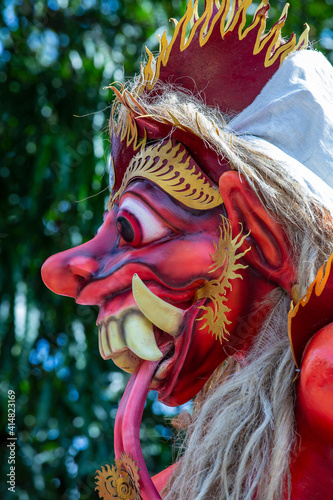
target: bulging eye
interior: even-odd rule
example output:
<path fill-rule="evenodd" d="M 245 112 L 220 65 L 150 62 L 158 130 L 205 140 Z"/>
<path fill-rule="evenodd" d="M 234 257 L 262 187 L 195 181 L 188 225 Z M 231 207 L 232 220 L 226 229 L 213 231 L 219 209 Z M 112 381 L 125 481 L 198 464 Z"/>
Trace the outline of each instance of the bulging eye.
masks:
<path fill-rule="evenodd" d="M 116 220 L 117 229 L 120 235 L 126 242 L 130 243 L 134 246 L 138 246 L 142 241 L 142 231 L 140 225 L 134 216 L 125 209 L 121 209 Z"/>
<path fill-rule="evenodd" d="M 116 221 L 118 231 L 123 240 L 135 247 L 140 245 L 149 243 L 162 238 L 168 234 L 170 230 L 156 214 L 144 203 L 135 198 L 130 197 L 126 197 L 120 205 L 118 215 Z"/>

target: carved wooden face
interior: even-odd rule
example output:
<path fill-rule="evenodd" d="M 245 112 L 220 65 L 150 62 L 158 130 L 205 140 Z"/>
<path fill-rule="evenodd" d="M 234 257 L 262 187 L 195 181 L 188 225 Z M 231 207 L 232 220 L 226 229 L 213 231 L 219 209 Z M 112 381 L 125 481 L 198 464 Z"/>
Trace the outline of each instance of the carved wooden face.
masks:
<path fill-rule="evenodd" d="M 45 284 L 56 293 L 74 297 L 78 304 L 96 304 L 100 308 L 98 319 L 100 353 L 104 359 L 112 359 L 122 369 L 132 372 L 141 360 L 160 361 L 150 385 L 159 392 L 159 399 L 169 405 L 179 405 L 191 399 L 201 388 L 218 365 L 237 349 L 242 349 L 257 325 L 243 322 L 251 317 L 252 306 L 257 296 L 255 284 L 259 276 L 246 266 L 239 248 L 244 237 L 231 234 L 223 205 L 204 210 L 189 207 L 177 199 L 178 195 L 168 193 L 151 180 L 133 177 L 123 189 L 118 201 L 104 215 L 104 222 L 94 238 L 82 245 L 50 257 L 43 266 L 42 274 Z"/>

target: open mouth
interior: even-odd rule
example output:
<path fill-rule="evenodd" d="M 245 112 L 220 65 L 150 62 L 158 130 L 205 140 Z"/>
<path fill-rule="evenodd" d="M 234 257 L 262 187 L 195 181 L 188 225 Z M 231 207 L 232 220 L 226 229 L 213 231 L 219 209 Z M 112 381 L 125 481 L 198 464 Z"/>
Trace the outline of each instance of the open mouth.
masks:
<path fill-rule="evenodd" d="M 181 307 L 177 307 L 162 299 L 156 295 L 143 283 L 139 277 L 135 274 L 132 281 L 132 294 L 135 302 L 127 307 L 100 320 L 98 324 L 99 332 L 99 348 L 101 356 L 105 359 L 112 359 L 118 367 L 132 374 L 142 360 L 158 362 L 150 387 L 152 389 L 159 390 L 168 378 L 178 358 L 183 357 L 184 337 L 183 319 L 193 304 L 194 289 L 187 292 L 186 300 L 181 301 Z"/>
<path fill-rule="evenodd" d="M 149 389 L 158 390 L 159 400 L 173 406 L 175 401 L 173 393 L 180 373 L 187 357 L 191 343 L 198 313 L 205 299 L 198 297 L 197 290 L 201 283 L 196 282 L 189 288 L 177 291 L 157 289 L 158 296 L 151 290 L 158 286 L 150 283 L 148 288 L 135 273 L 132 282 L 132 291 L 106 300 L 100 311 L 98 324 L 99 330 L 99 346 L 102 357 L 106 359 L 112 359 L 116 365 L 132 374 L 118 408 L 114 432 L 115 453 L 118 461 L 124 452 L 134 458 L 140 468 L 140 482 L 142 498 L 156 500 L 161 498 L 152 482 L 142 454 L 140 439 L 140 427 L 144 406 Z"/>

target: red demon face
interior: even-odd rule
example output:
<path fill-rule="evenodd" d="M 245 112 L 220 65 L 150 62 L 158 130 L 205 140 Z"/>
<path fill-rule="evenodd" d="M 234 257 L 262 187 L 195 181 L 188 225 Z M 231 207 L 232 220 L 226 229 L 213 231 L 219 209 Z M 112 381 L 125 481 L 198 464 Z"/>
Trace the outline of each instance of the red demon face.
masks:
<path fill-rule="evenodd" d="M 98 320 L 100 353 L 104 359 L 112 359 L 122 369 L 133 372 L 141 359 L 159 362 L 150 386 L 159 392 L 159 399 L 169 405 L 179 405 L 189 400 L 197 393 L 214 370 L 227 356 L 245 347 L 248 339 L 255 332 L 260 320 L 257 306 L 255 317 L 251 316 L 253 307 L 273 285 L 260 277 L 257 271 L 246 265 L 247 249 L 241 248 L 247 235 L 232 235 L 225 208 L 218 190 L 199 170 L 197 166 L 182 146 L 164 142 L 140 152 L 131 162 L 116 201 L 105 215 L 104 222 L 98 233 L 91 241 L 72 249 L 50 257 L 43 266 L 42 273 L 46 285 L 56 293 L 74 297 L 78 304 L 97 304 L 100 309 Z M 182 166 L 182 177 L 178 176 L 177 164 Z M 213 208 L 205 209 L 205 204 Z"/>
<path fill-rule="evenodd" d="M 196 291 L 212 278 L 209 272 L 212 261 L 210 254 L 214 254 L 214 242 L 218 243 L 221 207 L 207 211 L 192 211 L 177 203 L 160 189 L 147 181 L 134 181 L 122 195 L 119 205 L 106 214 L 104 222 L 96 236 L 86 244 L 51 257 L 43 266 L 43 280 L 56 293 L 73 296 L 79 304 L 97 304 L 100 308 L 98 319 L 100 350 L 102 356 L 106 359 L 112 358 L 118 366 L 132 372 L 141 359 L 155 360 L 162 356 L 161 347 L 167 345 L 167 353 L 161 361 L 153 381 L 152 386 L 160 391 L 161 399 L 173 402 L 175 386 L 182 385 L 178 389 L 182 403 L 198 391 L 197 384 L 202 385 L 201 378 L 207 377 L 220 361 L 222 353 L 221 344 L 207 332 L 207 328 L 200 330 L 204 323 L 196 320 L 204 313 L 198 308 L 205 300 L 196 300 Z M 133 297 L 132 280 L 135 273 L 155 295 L 179 309 L 181 323 L 177 332 L 173 332 L 173 337 L 151 323 L 139 310 Z M 174 309 L 166 309 L 159 323 L 167 322 Z M 156 306 L 154 299 L 150 306 L 153 310 Z M 216 361 L 211 360 L 212 354 Z"/>

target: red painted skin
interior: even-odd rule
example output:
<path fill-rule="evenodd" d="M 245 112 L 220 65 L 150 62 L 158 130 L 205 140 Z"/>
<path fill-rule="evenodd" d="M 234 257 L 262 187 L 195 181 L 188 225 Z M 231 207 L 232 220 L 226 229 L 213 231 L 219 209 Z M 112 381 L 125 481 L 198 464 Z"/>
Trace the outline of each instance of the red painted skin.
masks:
<path fill-rule="evenodd" d="M 291 468 L 292 486 L 291 500 L 327 500 L 332 498 L 333 494 L 333 373 L 333 323 L 323 328 L 310 340 L 304 353 L 301 369 L 301 374 L 297 392 L 296 411 L 297 431 L 300 437 L 299 439 L 300 451 Z"/>
<path fill-rule="evenodd" d="M 206 331 L 196 319 L 202 315 L 202 311 L 192 304 L 195 291 L 208 280 L 218 277 L 221 271 L 214 274 L 209 274 L 214 248 L 213 243 L 218 242 L 222 208 L 206 211 L 193 211 L 181 205 L 155 186 L 145 181 L 137 181 L 130 185 L 120 203 L 128 197 L 145 201 L 165 224 L 166 234 L 163 238 L 134 248 L 120 237 L 116 225 L 118 206 L 107 214 L 102 228 L 93 239 L 82 245 L 50 257 L 45 263 L 42 270 L 43 280 L 50 289 L 58 294 L 72 296 L 81 304 L 97 304 L 100 308 L 98 322 L 121 308 L 124 302 L 130 300 L 132 275 L 136 273 L 156 293 L 164 299 L 189 311 L 185 316 L 183 331 L 176 343 L 176 353 L 169 365 L 167 376 L 161 381 L 155 381 L 154 386 L 158 391 L 160 400 L 172 406 L 180 405 L 191 399 L 199 391 L 216 367 L 229 355 L 246 347 L 268 311 L 259 310 L 255 307 L 276 285 L 250 266 L 238 272 L 243 276 L 232 281 L 232 293 L 228 293 L 229 321 L 229 338 L 221 342 Z M 236 234 L 240 231 L 239 223 L 235 222 Z"/>
<path fill-rule="evenodd" d="M 163 380 L 154 381 L 154 387 L 158 390 L 160 399 L 170 405 L 182 404 L 196 394 L 213 371 L 228 355 L 245 351 L 255 339 L 256 332 L 267 314 L 267 310 L 258 310 L 258 303 L 279 284 L 290 292 L 295 276 L 290 249 L 282 228 L 268 213 L 256 196 L 237 172 L 227 172 L 221 176 L 220 189 L 234 237 L 242 224 L 245 232 L 252 231 L 239 251 L 252 247 L 241 261 L 249 267 L 240 271 L 242 278 L 233 280 L 232 289 L 227 291 L 229 328 L 229 337 L 221 342 L 204 330 L 200 330 L 200 313 L 194 300 L 195 290 L 217 275 L 209 274 L 210 256 L 214 251 L 213 242 L 218 242 L 221 207 L 207 211 L 194 211 L 187 208 L 147 181 L 135 181 L 129 185 L 120 203 L 127 197 L 144 202 L 164 228 L 162 237 L 139 244 L 134 248 L 119 235 L 116 225 L 118 206 L 109 212 L 99 233 L 90 241 L 80 246 L 50 257 L 42 267 L 43 280 L 50 289 L 59 294 L 73 296 L 79 304 L 97 304 L 100 308 L 98 321 L 118 311 L 124 303 L 131 301 L 131 282 L 133 273 L 137 273 L 154 292 L 165 300 L 187 310 L 175 351 Z M 300 437 L 300 450 L 292 465 L 292 500 L 331 499 L 333 455 L 333 326 L 329 325 L 321 330 L 311 341 L 304 355 L 296 405 L 297 431 Z M 167 469 L 155 480 L 158 491 L 162 488 L 169 474 Z"/>

